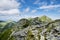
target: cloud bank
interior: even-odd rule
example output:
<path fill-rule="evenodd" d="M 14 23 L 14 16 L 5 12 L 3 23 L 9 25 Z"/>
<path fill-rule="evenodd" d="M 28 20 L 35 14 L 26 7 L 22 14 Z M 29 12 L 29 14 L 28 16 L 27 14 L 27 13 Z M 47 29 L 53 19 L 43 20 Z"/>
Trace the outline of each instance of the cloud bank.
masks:
<path fill-rule="evenodd" d="M 15 0 L 0 0 L 0 14 L 7 15 L 11 15 L 9 14 L 13 15 L 14 13 L 14 15 L 19 13 L 19 9 L 18 9 L 20 5 L 20 3 L 19 3 Z"/>

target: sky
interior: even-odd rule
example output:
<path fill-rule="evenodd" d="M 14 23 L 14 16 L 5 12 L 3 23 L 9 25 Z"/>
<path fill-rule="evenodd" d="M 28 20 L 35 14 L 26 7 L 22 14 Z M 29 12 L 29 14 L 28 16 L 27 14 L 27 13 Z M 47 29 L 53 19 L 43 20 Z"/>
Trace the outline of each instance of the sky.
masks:
<path fill-rule="evenodd" d="M 10 20 L 17 21 L 21 19 L 22 18 L 28 18 L 32 17 L 32 18 L 36 17 L 40 17 L 44 15 L 45 15 L 53 19 L 53 20 L 58 19 L 60 19 L 60 0 L 0 0 L 0 20 L 5 20 L 3 21 Z"/>

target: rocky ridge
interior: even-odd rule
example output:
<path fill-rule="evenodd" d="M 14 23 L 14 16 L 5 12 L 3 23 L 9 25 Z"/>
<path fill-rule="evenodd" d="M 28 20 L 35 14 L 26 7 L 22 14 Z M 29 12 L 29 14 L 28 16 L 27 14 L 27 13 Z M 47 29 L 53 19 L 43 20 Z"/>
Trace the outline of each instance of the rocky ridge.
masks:
<path fill-rule="evenodd" d="M 49 20 L 49 22 L 48 21 L 41 21 L 41 20 L 38 20 L 38 17 L 37 17 L 31 20 L 31 22 L 28 21 L 30 24 L 27 25 L 27 26 L 26 25 L 23 26 L 24 28 L 22 28 L 21 30 L 15 32 L 13 36 L 16 38 L 16 40 L 60 40 L 60 20 L 51 21 Z M 48 19 L 46 19 L 46 16 L 44 16 L 45 17 L 45 20 L 48 20 Z M 23 21 L 23 24 L 24 24 L 24 21 Z M 28 22 L 25 22 L 25 24 Z M 21 22 L 20 22 L 21 25 Z M 25 27 L 24 27 L 25 26 Z M 21 28 L 21 27 L 20 28 Z"/>

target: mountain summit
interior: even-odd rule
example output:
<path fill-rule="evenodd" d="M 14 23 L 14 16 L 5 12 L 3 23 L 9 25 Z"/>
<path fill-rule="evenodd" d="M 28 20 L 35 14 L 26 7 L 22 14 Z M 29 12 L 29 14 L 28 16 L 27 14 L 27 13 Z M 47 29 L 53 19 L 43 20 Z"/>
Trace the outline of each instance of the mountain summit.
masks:
<path fill-rule="evenodd" d="M 51 22 L 52 20 L 52 19 L 44 15 L 41 17 L 40 16 L 40 20 L 46 22 Z"/>

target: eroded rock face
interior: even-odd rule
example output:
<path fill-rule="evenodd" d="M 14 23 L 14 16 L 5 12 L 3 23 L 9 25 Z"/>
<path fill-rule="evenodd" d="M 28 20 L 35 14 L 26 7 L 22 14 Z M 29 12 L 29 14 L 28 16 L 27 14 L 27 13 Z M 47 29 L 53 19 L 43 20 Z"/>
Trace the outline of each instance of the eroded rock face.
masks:
<path fill-rule="evenodd" d="M 14 34 L 14 38 L 15 36 L 16 40 L 60 40 L 60 21 L 57 21 L 53 22 L 45 24 L 45 25 L 43 24 L 41 24 L 31 25 L 26 28 L 23 29 L 15 33 Z M 48 26 L 47 28 L 46 25 Z M 50 25 L 48 25 L 46 24 L 48 24 Z"/>

